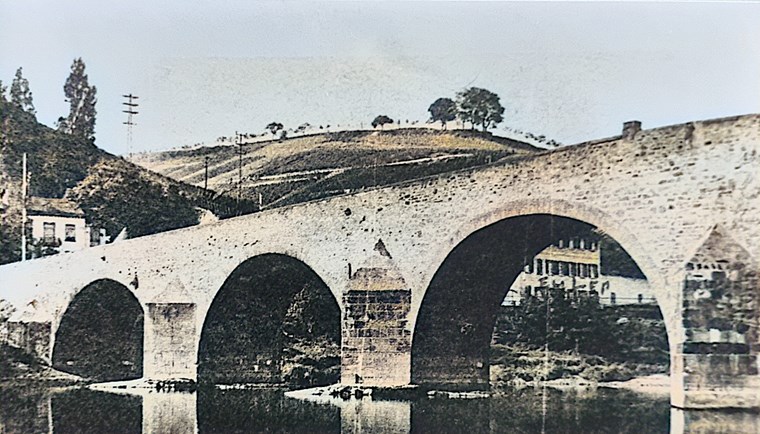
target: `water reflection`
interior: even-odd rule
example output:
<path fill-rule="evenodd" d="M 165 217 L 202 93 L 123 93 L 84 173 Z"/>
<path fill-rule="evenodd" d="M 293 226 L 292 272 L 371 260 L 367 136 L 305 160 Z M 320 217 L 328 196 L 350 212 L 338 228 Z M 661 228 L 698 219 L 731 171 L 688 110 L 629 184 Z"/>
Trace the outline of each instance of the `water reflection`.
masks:
<path fill-rule="evenodd" d="M 37 390 L 0 388 L 0 433 L 25 433 L 32 432 L 59 433 L 209 433 L 289 432 L 330 433 L 493 433 L 502 432 L 525 433 L 547 432 L 554 433 L 687 433 L 727 432 L 736 433 L 760 433 L 760 414 L 747 412 L 701 411 L 683 411 L 669 408 L 667 397 L 654 398 L 623 391 L 607 390 L 573 393 L 528 389 L 500 394 L 487 399 L 460 400 L 448 399 L 425 399 L 410 401 L 343 400 L 325 397 L 307 401 L 287 397 L 278 389 L 230 390 L 209 389 L 194 393 L 159 393 L 147 390 L 137 395 L 99 392 L 84 389 L 70 390 Z"/>

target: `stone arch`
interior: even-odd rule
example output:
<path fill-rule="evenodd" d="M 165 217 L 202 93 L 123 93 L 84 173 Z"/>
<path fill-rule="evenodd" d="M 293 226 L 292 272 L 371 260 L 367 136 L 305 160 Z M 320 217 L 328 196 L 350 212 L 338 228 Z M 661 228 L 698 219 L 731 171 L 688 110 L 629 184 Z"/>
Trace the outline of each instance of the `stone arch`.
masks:
<path fill-rule="evenodd" d="M 64 311 L 51 329 L 52 339 L 52 364 L 57 369 L 87 378 L 104 381 L 140 378 L 143 372 L 144 320 L 144 309 L 134 293 L 121 283 L 111 279 L 104 278 L 93 281 L 76 291 Z"/>
<path fill-rule="evenodd" d="M 475 232 L 498 222 L 509 218 L 530 215 L 546 214 L 575 220 L 589 224 L 603 231 L 622 245 L 635 261 L 649 282 L 655 282 L 657 287 L 664 286 L 666 278 L 661 269 L 639 241 L 635 231 L 630 230 L 624 222 L 601 210 L 581 203 L 555 199 L 535 199 L 533 200 L 517 200 L 508 202 L 496 208 L 483 213 L 457 227 L 438 247 L 432 258 L 431 265 L 421 283 L 424 288 L 428 287 L 434 275 L 454 248 Z"/>
<path fill-rule="evenodd" d="M 223 383 L 240 382 L 273 383 L 289 382 L 301 385 L 322 384 L 337 380 L 340 367 L 340 309 L 333 293 L 318 274 L 304 262 L 292 256 L 276 253 L 266 253 L 249 258 L 238 265 L 229 275 L 215 294 L 204 316 L 198 344 L 198 381 Z"/>
<path fill-rule="evenodd" d="M 562 201 L 539 201 L 510 203 L 467 222 L 437 252 L 436 269 L 428 276 L 426 290 L 416 310 L 412 347 L 412 382 L 426 384 L 470 388 L 488 386 L 488 357 L 490 340 L 494 325 L 496 312 L 511 283 L 523 269 L 525 258 L 530 258 L 561 237 L 594 228 L 602 231 L 620 243 L 637 264 L 654 288 L 660 289 L 665 281 L 649 255 L 645 253 L 633 234 L 607 214 L 594 209 Z M 660 294 L 656 294 L 658 304 L 665 318 L 668 337 L 672 347 L 675 321 L 671 307 L 663 305 Z M 507 252 L 498 257 L 491 252 Z"/>

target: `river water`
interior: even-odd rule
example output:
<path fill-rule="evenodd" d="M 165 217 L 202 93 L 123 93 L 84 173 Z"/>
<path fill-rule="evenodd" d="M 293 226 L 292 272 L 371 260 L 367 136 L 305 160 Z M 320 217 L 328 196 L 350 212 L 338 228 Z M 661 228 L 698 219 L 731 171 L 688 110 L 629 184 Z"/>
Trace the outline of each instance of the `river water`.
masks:
<path fill-rule="evenodd" d="M 560 392 L 548 389 L 528 389 L 500 392 L 484 399 L 457 399 L 425 398 L 412 401 L 348 400 L 326 397 L 311 401 L 286 397 L 283 389 L 218 390 L 210 389 L 192 393 L 180 393 L 144 391 L 139 394 L 120 394 L 84 389 L 35 390 L 5 387 L 0 389 L 0 433 L 248 433 L 252 432 L 365 433 L 542 433 L 666 433 L 707 432 L 760 433 L 760 415 L 742 412 L 686 412 L 670 408 L 668 396 L 647 396 L 628 391 L 603 389 L 582 391 Z"/>

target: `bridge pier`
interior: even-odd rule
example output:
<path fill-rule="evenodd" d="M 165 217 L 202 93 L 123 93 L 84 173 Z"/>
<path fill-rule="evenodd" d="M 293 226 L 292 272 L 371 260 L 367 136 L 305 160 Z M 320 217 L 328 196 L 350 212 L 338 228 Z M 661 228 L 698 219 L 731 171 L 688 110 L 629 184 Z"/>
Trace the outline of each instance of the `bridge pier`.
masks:
<path fill-rule="evenodd" d="M 673 380 L 672 403 L 677 408 L 760 408 L 760 334 L 757 329 L 760 316 L 760 289 L 756 264 L 745 250 L 728 236 L 724 230 L 715 227 L 683 270 L 680 310 L 683 327 L 682 341 L 673 346 L 671 376 Z"/>
<path fill-rule="evenodd" d="M 144 378 L 159 380 L 174 380 L 185 379 L 197 381 L 197 374 L 198 335 L 196 331 L 196 318 L 197 306 L 186 293 L 180 282 L 175 282 L 153 300 L 147 304 L 145 327 L 144 360 Z"/>
<path fill-rule="evenodd" d="M 344 309 L 342 323 L 341 384 L 356 384 L 387 387 L 409 385 L 411 378 L 411 332 L 407 327 L 409 314 L 411 307 L 411 291 L 382 242 L 378 241 L 375 247 L 376 254 L 372 256 L 366 265 L 359 267 L 349 280 L 349 285 L 343 296 Z"/>

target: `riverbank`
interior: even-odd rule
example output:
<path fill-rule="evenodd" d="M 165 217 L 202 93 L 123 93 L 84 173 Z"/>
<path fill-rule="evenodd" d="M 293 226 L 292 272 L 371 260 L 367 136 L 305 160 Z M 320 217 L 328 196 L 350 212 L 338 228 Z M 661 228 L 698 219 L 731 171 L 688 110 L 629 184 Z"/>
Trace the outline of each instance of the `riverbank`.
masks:
<path fill-rule="evenodd" d="M 556 352 L 499 345 L 493 345 L 492 350 L 492 363 L 490 373 L 491 384 L 497 389 L 546 386 L 556 388 L 580 388 L 599 387 L 624 388 L 635 391 L 650 390 L 669 390 L 668 368 L 667 364 L 659 364 L 610 361 L 598 356 L 592 356 L 567 352 Z"/>
<path fill-rule="evenodd" d="M 36 358 L 26 353 L 20 349 L 6 345 L 0 343 L 0 384 L 5 385 L 20 385 L 36 383 L 40 383 L 46 386 L 67 386 L 87 383 L 84 378 L 54 369 L 43 361 Z"/>

